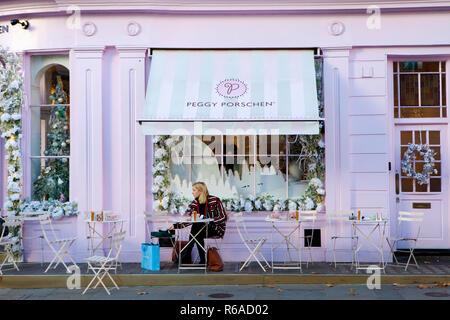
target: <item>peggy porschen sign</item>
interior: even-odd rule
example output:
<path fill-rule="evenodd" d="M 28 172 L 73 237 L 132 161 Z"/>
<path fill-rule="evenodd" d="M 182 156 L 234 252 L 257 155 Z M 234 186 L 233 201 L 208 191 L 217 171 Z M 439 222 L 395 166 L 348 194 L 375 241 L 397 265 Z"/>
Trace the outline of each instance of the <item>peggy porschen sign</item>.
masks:
<path fill-rule="evenodd" d="M 222 102 L 214 101 L 186 101 L 186 107 L 268 107 L 276 105 L 274 101 L 220 101 Z M 219 82 L 216 87 L 216 92 L 219 96 L 230 99 L 243 97 L 248 91 L 248 87 L 246 83 L 238 79 L 226 79 Z"/>

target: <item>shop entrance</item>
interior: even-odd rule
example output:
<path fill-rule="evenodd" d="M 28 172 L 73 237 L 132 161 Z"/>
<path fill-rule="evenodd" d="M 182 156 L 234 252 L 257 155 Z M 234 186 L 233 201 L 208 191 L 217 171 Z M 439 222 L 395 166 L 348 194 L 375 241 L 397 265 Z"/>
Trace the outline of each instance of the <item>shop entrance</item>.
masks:
<path fill-rule="evenodd" d="M 396 215 L 391 215 L 396 217 L 399 211 L 425 212 L 419 239 L 415 248 L 430 249 L 449 249 L 448 226 L 448 165 L 447 152 L 448 148 L 447 133 L 447 127 L 438 125 L 397 125 L 395 129 L 395 174 L 394 207 Z M 402 160 L 408 148 L 408 143 L 419 145 L 429 145 L 430 149 L 435 151 L 434 162 L 437 173 L 433 173 L 428 184 L 421 184 L 415 179 L 408 177 L 406 173 L 402 172 Z M 423 155 L 416 151 L 415 153 L 416 159 L 412 159 L 411 164 L 412 169 L 417 173 L 421 173 L 426 162 Z M 403 235 L 411 233 L 412 237 L 415 230 L 402 230 Z M 395 227 L 396 221 L 392 221 L 390 226 Z"/>

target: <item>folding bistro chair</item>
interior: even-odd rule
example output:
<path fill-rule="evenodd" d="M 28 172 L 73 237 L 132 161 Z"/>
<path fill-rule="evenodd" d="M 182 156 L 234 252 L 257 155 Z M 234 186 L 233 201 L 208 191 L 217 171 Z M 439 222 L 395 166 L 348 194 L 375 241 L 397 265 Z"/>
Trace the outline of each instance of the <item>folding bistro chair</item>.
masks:
<path fill-rule="evenodd" d="M 4 258 L 0 266 L 0 275 L 3 275 L 2 269 L 5 264 L 10 259 L 12 263 L 14 268 L 19 272 L 19 268 L 14 260 L 13 250 L 12 250 L 15 243 L 12 242 L 13 238 L 11 234 L 12 232 L 12 228 L 18 227 L 22 227 L 23 223 L 23 219 L 19 216 L 15 216 L 13 217 L 2 217 L 5 221 L 2 228 L 0 236 L 0 246 L 3 247 L 6 253 Z M 6 226 L 9 230 L 9 234 L 5 235 Z"/>
<path fill-rule="evenodd" d="M 308 221 L 312 222 L 311 229 L 312 230 L 311 235 L 305 236 L 301 236 L 298 238 L 302 239 L 305 239 L 306 241 L 310 259 L 311 264 L 312 262 L 312 257 L 311 248 L 313 239 L 315 222 L 317 218 L 317 211 L 315 210 L 301 210 L 300 213 L 299 217 L 301 221 Z M 306 263 L 308 268 L 308 260 Z"/>
<path fill-rule="evenodd" d="M 399 211 L 398 221 L 397 228 L 397 237 L 387 237 L 386 239 L 390 248 L 390 251 L 394 259 L 396 264 L 401 266 L 405 265 L 405 272 L 409 265 L 411 258 L 413 259 L 417 268 L 420 268 L 414 256 L 413 252 L 416 246 L 420 234 L 423 218 L 424 212 L 415 212 Z M 399 263 L 394 251 L 399 242 L 411 243 L 408 249 L 397 249 L 396 252 L 401 252 L 410 253 L 406 264 L 404 263 Z M 418 231 L 412 235 L 406 233 L 408 232 L 414 232 L 414 227 Z"/>
<path fill-rule="evenodd" d="M 243 243 L 250 253 L 248 257 L 241 267 L 239 271 L 240 271 L 250 263 L 252 258 L 257 262 L 264 272 L 266 272 L 265 268 L 258 259 L 257 254 L 263 259 L 265 263 L 267 268 L 270 268 L 270 264 L 268 262 L 261 253 L 260 250 L 263 244 L 267 241 L 267 237 L 250 238 L 245 224 L 244 217 L 240 214 L 236 214 L 234 215 L 238 232 L 241 239 Z"/>
<path fill-rule="evenodd" d="M 331 230 L 332 225 L 336 223 L 340 222 L 344 223 L 349 221 L 349 217 L 354 214 L 354 210 L 326 210 L 326 217 L 329 228 L 326 230 Z M 335 268 L 337 267 L 336 256 L 335 254 L 336 250 L 336 243 L 338 239 L 352 239 L 352 268 L 357 262 L 356 249 L 358 245 L 358 236 L 354 235 L 353 232 L 350 236 L 346 235 L 334 234 L 330 238 L 333 242 L 333 260 Z"/>
<path fill-rule="evenodd" d="M 88 285 L 82 293 L 83 295 L 87 291 L 97 278 L 97 282 L 93 288 L 94 290 L 100 283 L 110 296 L 110 292 L 103 281 L 103 280 L 107 275 L 115 287 L 115 288 L 119 290 L 119 287 L 110 274 L 109 271 L 112 270 L 116 271 L 119 258 L 122 248 L 123 241 L 125 237 L 125 231 L 117 232 L 113 234 L 111 242 L 111 247 L 107 256 L 97 256 L 97 255 L 87 258 L 88 270 L 93 270 L 94 276 Z"/>
<path fill-rule="evenodd" d="M 53 227 L 50 214 L 46 214 L 41 216 L 40 224 L 41 226 L 42 234 L 48 245 L 54 254 L 55 256 L 51 261 L 47 268 L 44 272 L 47 272 L 55 262 L 54 269 L 61 263 L 63 264 L 67 271 L 67 273 L 71 273 L 64 261 L 64 257 L 67 256 L 76 267 L 77 264 L 73 259 L 68 252 L 71 247 L 77 238 L 58 238 Z M 45 226 L 49 226 L 49 231 L 45 230 Z M 52 234 L 50 239 L 48 233 Z"/>

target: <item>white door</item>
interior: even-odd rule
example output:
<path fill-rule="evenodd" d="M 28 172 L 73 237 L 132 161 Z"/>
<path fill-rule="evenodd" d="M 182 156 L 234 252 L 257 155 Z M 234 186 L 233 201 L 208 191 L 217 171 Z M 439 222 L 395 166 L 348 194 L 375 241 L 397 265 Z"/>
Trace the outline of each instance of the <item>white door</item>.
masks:
<path fill-rule="evenodd" d="M 394 187 L 395 199 L 395 203 L 394 207 L 396 212 L 403 211 L 424 212 L 424 218 L 420 234 L 420 241 L 418 241 L 416 248 L 430 249 L 449 248 L 449 239 L 448 235 L 449 229 L 448 198 L 448 163 L 447 154 L 448 150 L 447 135 L 447 130 L 446 126 L 436 125 L 397 125 L 395 132 L 395 182 Z M 401 162 L 404 153 L 407 149 L 408 143 L 421 144 L 429 144 L 430 148 L 436 151 L 435 160 L 435 167 L 439 172 L 431 176 L 429 184 L 420 185 L 414 180 L 401 171 Z M 413 168 L 417 174 L 421 172 L 424 164 L 423 158 L 420 154 L 416 153 L 416 159 L 413 163 Z M 396 226 L 396 222 L 392 221 L 391 224 L 395 233 Z M 396 213 L 390 217 L 397 217 Z"/>

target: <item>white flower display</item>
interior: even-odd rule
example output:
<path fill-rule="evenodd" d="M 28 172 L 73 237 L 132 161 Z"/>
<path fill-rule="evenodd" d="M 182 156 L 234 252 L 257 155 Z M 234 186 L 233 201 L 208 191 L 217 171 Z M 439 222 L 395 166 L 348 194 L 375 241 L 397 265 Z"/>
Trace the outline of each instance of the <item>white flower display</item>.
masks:
<path fill-rule="evenodd" d="M 313 186 L 317 188 L 321 188 L 323 185 L 322 181 L 321 180 L 317 178 L 314 178 L 310 180 L 309 185 Z"/>
<path fill-rule="evenodd" d="M 291 200 L 290 201 L 289 199 L 288 206 L 289 211 L 293 211 L 297 210 L 297 203 Z"/>
<path fill-rule="evenodd" d="M 253 210 L 253 206 L 251 201 L 245 201 L 245 205 L 244 205 L 246 213 L 247 212 L 252 212 Z"/>
<path fill-rule="evenodd" d="M 155 150 L 155 159 L 161 159 L 168 153 L 162 148 L 160 148 Z"/>
<path fill-rule="evenodd" d="M 413 144 L 409 143 L 408 148 L 405 152 L 403 156 L 401 163 L 402 172 L 407 174 L 408 177 L 411 177 L 417 181 L 419 185 L 429 184 L 431 174 L 437 174 L 438 171 L 434 168 L 435 155 L 437 153 L 427 145 Z M 419 152 L 422 157 L 423 155 L 424 163 L 423 168 L 421 173 L 416 173 L 413 169 L 413 163 L 416 158 L 415 152 Z"/>

